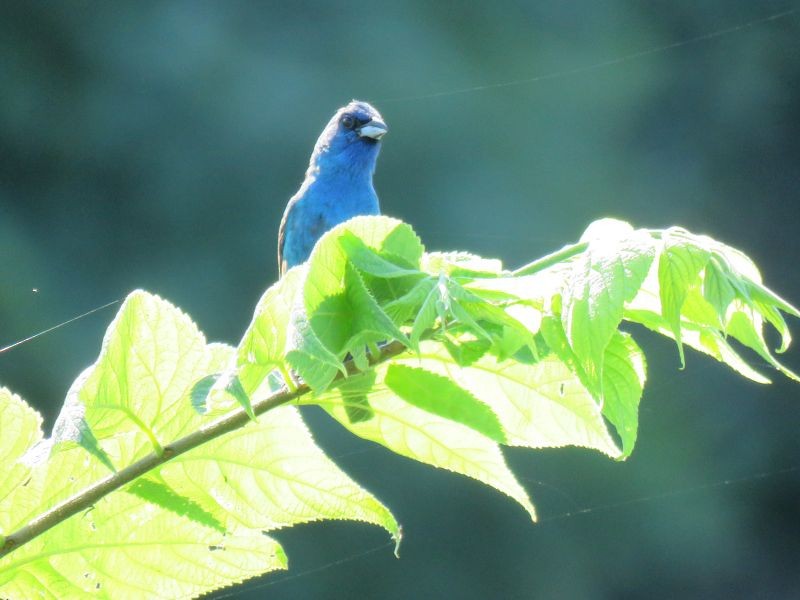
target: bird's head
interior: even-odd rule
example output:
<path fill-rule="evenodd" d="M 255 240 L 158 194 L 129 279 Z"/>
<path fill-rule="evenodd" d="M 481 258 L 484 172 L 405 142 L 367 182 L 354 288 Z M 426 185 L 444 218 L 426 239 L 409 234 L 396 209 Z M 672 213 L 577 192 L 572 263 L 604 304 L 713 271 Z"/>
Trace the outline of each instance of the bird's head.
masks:
<path fill-rule="evenodd" d="M 312 167 L 332 166 L 356 172 L 365 171 L 372 173 L 379 150 L 381 139 L 388 129 L 381 115 L 372 105 L 363 101 L 353 100 L 335 113 L 317 141 L 312 159 Z"/>

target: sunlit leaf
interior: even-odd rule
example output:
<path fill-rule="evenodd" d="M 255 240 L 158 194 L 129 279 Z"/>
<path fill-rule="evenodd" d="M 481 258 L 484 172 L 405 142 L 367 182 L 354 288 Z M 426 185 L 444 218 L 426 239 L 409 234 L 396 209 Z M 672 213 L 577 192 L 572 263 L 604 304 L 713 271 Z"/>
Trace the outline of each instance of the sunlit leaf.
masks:
<path fill-rule="evenodd" d="M 46 598 L 56 600 L 94 596 L 112 598 L 135 597 L 190 597 L 239 582 L 262 573 L 287 568 L 286 557 L 280 545 L 257 529 L 238 528 L 224 533 L 190 518 L 166 510 L 134 494 L 121 492 L 102 499 L 89 511 L 72 517 L 0 561 L 0 598 Z"/>
<path fill-rule="evenodd" d="M 399 539 L 398 523 L 386 508 L 343 473 L 314 442 L 295 407 L 285 406 L 271 411 L 254 423 L 178 457 L 160 469 L 160 476 L 175 492 L 191 499 L 228 528 L 245 527 L 267 531 L 306 522 L 324 519 L 344 519 L 368 522 L 382 527 Z"/>
<path fill-rule="evenodd" d="M 508 468 L 497 444 L 473 428 L 443 417 L 408 403 L 386 386 L 385 381 L 386 365 L 376 368 L 377 375 L 368 398 L 373 415 L 370 419 L 354 422 L 349 419 L 346 408 L 354 394 L 363 395 L 363 388 L 358 381 L 363 375 L 354 376 L 341 382 L 334 388 L 317 397 L 310 398 L 308 402 L 320 405 L 344 426 L 358 436 L 379 443 L 396 453 L 433 466 L 465 475 L 487 484 L 515 499 L 535 520 L 535 511 L 525 491 Z"/>
<path fill-rule="evenodd" d="M 605 351 L 603 377 L 604 400 L 602 410 L 603 415 L 613 424 L 622 442 L 623 457 L 629 457 L 637 440 L 638 422 L 638 409 L 646 378 L 646 366 L 644 354 L 630 335 L 616 332 Z"/>
<path fill-rule="evenodd" d="M 31 448 L 42 439 L 42 417 L 21 398 L 7 389 L 0 387 L 0 423 L 3 427 L 0 431 L 0 493 L 0 538 L 13 527 L 19 525 L 20 518 L 30 507 L 31 498 L 27 498 L 24 490 L 20 489 L 29 476 L 30 466 L 24 457 Z"/>
<path fill-rule="evenodd" d="M 407 402 L 430 412 L 472 428 L 493 440 L 502 443 L 507 442 L 497 417 L 488 406 L 475 398 L 449 378 L 434 374 L 421 368 L 416 368 L 401 364 L 391 364 L 387 369 L 384 381 L 388 388 Z"/>
<path fill-rule="evenodd" d="M 534 448 L 567 446 L 571 445 L 593 448 L 614 457 L 620 454 L 607 430 L 598 404 L 574 374 L 554 355 L 531 364 L 508 361 L 500 362 L 494 357 L 487 354 L 469 366 L 461 367 L 438 343 L 424 343 L 420 355 L 395 359 L 399 363 L 422 368 L 449 378 L 491 408 L 503 429 L 507 444 Z"/>
<path fill-rule="evenodd" d="M 562 310 L 561 317 L 567 338 L 586 376 L 585 382 L 596 396 L 602 397 L 603 363 L 606 348 L 623 317 L 624 304 L 634 298 L 647 274 L 654 255 L 653 239 L 646 232 L 633 230 L 627 223 L 607 219 L 592 225 L 582 239 L 588 241 L 588 248 L 573 265 L 562 292 Z"/>
<path fill-rule="evenodd" d="M 106 334 L 100 356 L 75 394 L 82 408 L 83 417 L 95 438 L 100 440 L 120 435 L 126 432 L 134 432 L 142 438 L 143 449 L 159 451 L 164 444 L 182 432 L 196 428 L 203 419 L 192 409 L 189 397 L 194 383 L 211 372 L 221 371 L 225 364 L 218 364 L 221 355 L 206 343 L 205 338 L 188 316 L 165 300 L 138 290 L 128 296 Z"/>
<path fill-rule="evenodd" d="M 698 245 L 695 240 L 689 237 L 679 230 L 668 230 L 664 235 L 663 241 L 664 247 L 661 253 L 658 264 L 659 292 L 663 316 L 671 330 L 678 347 L 682 366 L 685 364 L 681 334 L 681 312 L 690 287 L 698 285 L 700 281 L 700 274 L 708 261 L 710 254 L 708 250 Z"/>

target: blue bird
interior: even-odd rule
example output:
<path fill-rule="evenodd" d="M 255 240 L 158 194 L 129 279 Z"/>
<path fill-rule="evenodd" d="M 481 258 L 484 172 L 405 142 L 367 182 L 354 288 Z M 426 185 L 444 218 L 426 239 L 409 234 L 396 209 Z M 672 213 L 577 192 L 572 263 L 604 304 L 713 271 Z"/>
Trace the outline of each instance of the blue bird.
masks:
<path fill-rule="evenodd" d="M 307 260 L 315 244 L 323 234 L 335 226 L 355 216 L 380 214 L 378 198 L 373 186 L 373 177 L 381 139 L 388 129 L 379 112 L 368 103 L 354 100 L 337 111 L 318 138 L 302 185 L 289 201 L 280 224 L 278 246 L 279 271 L 281 276 L 290 268 Z"/>

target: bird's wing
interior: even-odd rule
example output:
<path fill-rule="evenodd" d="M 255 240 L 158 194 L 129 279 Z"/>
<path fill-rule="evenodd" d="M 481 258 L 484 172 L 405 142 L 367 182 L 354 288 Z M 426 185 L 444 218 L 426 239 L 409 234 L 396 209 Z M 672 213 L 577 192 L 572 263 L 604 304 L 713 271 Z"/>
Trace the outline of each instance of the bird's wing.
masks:
<path fill-rule="evenodd" d="M 337 221 L 330 222 L 321 211 L 310 208 L 307 201 L 303 202 L 305 196 L 294 196 L 288 204 L 280 225 L 278 239 L 278 256 L 279 276 L 283 276 L 295 263 L 298 259 L 298 251 L 303 257 L 301 261 L 307 260 L 313 246 L 320 237 L 335 225 Z M 286 245 L 290 231 L 293 232 L 289 257 L 286 256 Z M 300 223 L 303 231 L 295 231 L 294 227 Z"/>

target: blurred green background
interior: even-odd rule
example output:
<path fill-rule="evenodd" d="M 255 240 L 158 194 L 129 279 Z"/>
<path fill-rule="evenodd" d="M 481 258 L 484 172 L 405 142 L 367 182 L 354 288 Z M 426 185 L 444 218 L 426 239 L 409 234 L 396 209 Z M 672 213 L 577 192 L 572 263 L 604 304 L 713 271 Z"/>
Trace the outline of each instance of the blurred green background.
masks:
<path fill-rule="evenodd" d="M 430 249 L 465 249 L 518 265 L 575 240 L 592 219 L 611 215 L 649 228 L 679 224 L 742 248 L 761 265 L 766 281 L 787 298 L 800 303 L 800 12 L 591 70 L 584 67 L 729 29 L 793 8 L 790 2 L 738 0 L 652 2 L 611 0 L 470 3 L 464 2 L 75 2 L 2 2 L 0 11 L 0 345 L 5 345 L 141 287 L 166 297 L 190 313 L 211 340 L 235 343 L 247 325 L 259 295 L 276 277 L 275 247 L 279 218 L 302 178 L 315 138 L 335 109 L 354 97 L 374 102 L 390 124 L 375 179 L 384 212 L 412 223 Z M 325 523 L 281 532 L 293 569 L 234 589 L 240 598 L 502 598 L 798 598 L 800 588 L 800 387 L 781 380 L 763 388 L 694 353 L 681 373 L 673 344 L 636 330 L 650 360 L 650 381 L 643 399 L 639 445 L 632 458 L 620 465 L 585 450 L 509 451 L 505 454 L 536 502 L 543 522 L 534 527 L 510 500 L 465 478 L 413 463 L 349 436 L 317 411 L 307 414 L 317 437 L 346 470 L 391 507 L 406 530 L 401 560 L 394 559 L 384 532 L 353 523 Z M 45 413 L 49 429 L 71 380 L 96 357 L 112 308 L 0 355 L 0 380 Z M 536 82 L 440 95 L 434 94 L 551 74 Z M 786 356 L 789 366 L 800 367 L 800 351 Z"/>

